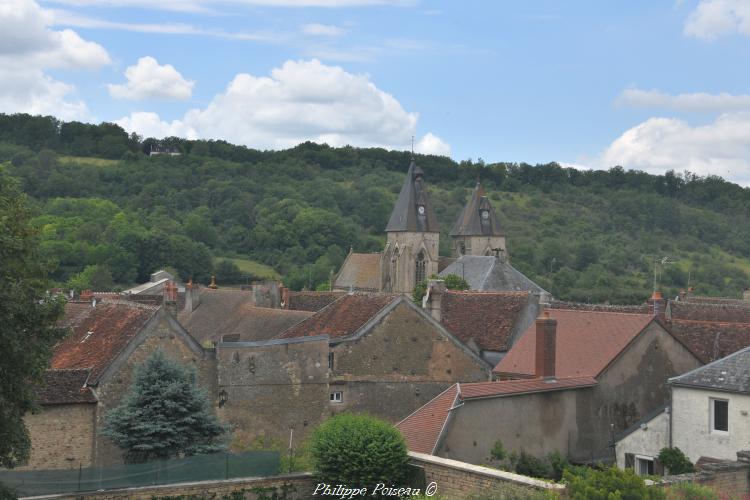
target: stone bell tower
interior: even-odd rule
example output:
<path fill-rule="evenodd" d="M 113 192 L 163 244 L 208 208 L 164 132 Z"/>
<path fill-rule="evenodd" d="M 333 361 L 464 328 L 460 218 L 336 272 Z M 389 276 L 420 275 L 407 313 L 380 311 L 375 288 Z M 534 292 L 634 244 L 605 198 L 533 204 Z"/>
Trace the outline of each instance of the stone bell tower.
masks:
<path fill-rule="evenodd" d="M 460 257 L 464 255 L 481 256 L 490 256 L 495 255 L 501 258 L 506 258 L 506 238 L 497 216 L 488 199 L 481 185 L 478 181 L 469 201 L 465 206 L 452 228 L 450 234 L 452 241 L 454 257 Z"/>

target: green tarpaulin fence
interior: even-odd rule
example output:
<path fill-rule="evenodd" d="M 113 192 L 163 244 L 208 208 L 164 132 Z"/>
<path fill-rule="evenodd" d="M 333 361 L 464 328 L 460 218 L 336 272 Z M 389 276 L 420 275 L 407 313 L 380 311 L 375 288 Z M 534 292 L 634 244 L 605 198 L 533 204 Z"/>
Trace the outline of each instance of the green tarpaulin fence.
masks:
<path fill-rule="evenodd" d="M 144 486 L 243 477 L 261 477 L 274 475 L 279 472 L 280 456 L 278 452 L 268 451 L 255 451 L 238 454 L 212 454 L 138 464 L 126 464 L 102 468 L 76 468 L 60 470 L 36 470 L 32 471 L 4 470 L 0 471 L 0 483 L 16 490 L 18 496 L 28 496 Z"/>

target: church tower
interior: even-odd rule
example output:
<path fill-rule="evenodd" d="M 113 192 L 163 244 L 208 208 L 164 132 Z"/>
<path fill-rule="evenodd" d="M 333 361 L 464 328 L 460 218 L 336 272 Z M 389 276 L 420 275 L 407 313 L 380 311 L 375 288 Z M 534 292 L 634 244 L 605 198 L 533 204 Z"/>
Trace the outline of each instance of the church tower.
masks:
<path fill-rule="evenodd" d="M 429 276 L 438 272 L 439 226 L 428 197 L 427 190 L 423 180 L 423 173 L 412 158 L 410 166 L 386 228 L 387 242 L 381 258 L 381 289 L 386 292 L 405 293 L 411 294 L 415 285 Z"/>
<path fill-rule="evenodd" d="M 506 255 L 506 247 L 505 234 L 493 209 L 480 183 L 478 181 L 469 201 L 465 206 L 452 228 L 450 234 L 453 245 L 453 257 L 460 257 L 464 255 L 481 256 L 488 256 L 495 255 L 504 259 Z"/>

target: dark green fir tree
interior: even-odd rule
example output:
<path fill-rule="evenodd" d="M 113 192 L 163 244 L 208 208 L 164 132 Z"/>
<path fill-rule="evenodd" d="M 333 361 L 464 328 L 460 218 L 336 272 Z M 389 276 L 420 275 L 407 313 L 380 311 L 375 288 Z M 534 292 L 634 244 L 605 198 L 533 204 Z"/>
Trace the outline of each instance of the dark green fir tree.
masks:
<path fill-rule="evenodd" d="M 119 406 L 107 414 L 103 433 L 124 451 L 124 457 L 127 463 L 145 462 L 150 460 L 217 452 L 225 449 L 224 437 L 228 429 L 220 423 L 211 408 L 206 393 L 197 387 L 195 371 L 187 368 L 168 358 L 160 351 L 155 351 L 137 370 L 131 391 Z"/>

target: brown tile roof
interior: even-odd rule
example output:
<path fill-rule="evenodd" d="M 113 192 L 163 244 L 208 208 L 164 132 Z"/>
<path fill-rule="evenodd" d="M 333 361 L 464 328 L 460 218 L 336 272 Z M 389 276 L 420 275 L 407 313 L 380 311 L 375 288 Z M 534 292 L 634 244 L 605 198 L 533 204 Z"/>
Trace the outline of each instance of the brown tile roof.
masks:
<path fill-rule="evenodd" d="M 653 316 L 644 314 L 614 313 L 556 309 L 550 311 L 550 316 L 557 320 L 556 353 L 556 373 L 558 377 L 595 377 L 653 320 Z M 523 376 L 530 376 L 534 375 L 536 325 L 532 324 L 495 368 L 493 373 L 512 374 Z"/>
<path fill-rule="evenodd" d="M 400 296 L 396 294 L 347 294 L 337 300 L 300 323 L 281 333 L 277 338 L 291 338 L 309 336 L 328 335 L 332 338 L 343 338 L 353 334 L 375 315 L 389 304 Z"/>
<path fill-rule="evenodd" d="M 317 312 L 342 296 L 347 293 L 343 291 L 324 292 L 302 291 L 297 292 L 289 291 L 287 309 L 291 310 L 302 311 Z"/>
<path fill-rule="evenodd" d="M 679 340 L 703 363 L 709 363 L 734 353 L 750 345 L 750 323 L 736 323 L 682 320 L 667 320 L 662 324 Z"/>
<path fill-rule="evenodd" d="M 712 302 L 698 302 L 670 301 L 668 308 L 668 315 L 669 319 L 682 320 L 713 321 L 720 322 L 745 323 L 750 323 L 750 304 L 737 301 L 732 303 Z"/>
<path fill-rule="evenodd" d="M 649 307 L 646 303 L 639 305 L 621 305 L 599 304 L 594 304 L 571 302 L 555 300 L 550 305 L 550 309 L 582 310 L 587 311 L 610 312 L 634 313 L 649 314 Z"/>
<path fill-rule="evenodd" d="M 179 313 L 178 319 L 188 332 L 200 343 L 208 340 L 219 342 L 225 336 L 235 336 L 236 340 L 249 341 L 257 341 L 270 339 L 292 326 L 311 316 L 312 312 L 255 307 L 253 299 L 253 291 L 221 289 L 213 290 L 207 288 L 201 291 L 199 306 L 190 313 Z"/>
<path fill-rule="evenodd" d="M 463 292 L 447 291 L 442 298 L 442 323 L 451 333 L 465 344 L 472 338 L 480 349 L 492 351 L 503 351 L 509 348 L 508 343 L 517 319 L 529 302 L 530 292 L 485 292 L 467 291 Z"/>
<path fill-rule="evenodd" d="M 55 347 L 51 362 L 51 369 L 90 369 L 89 383 L 95 384 L 108 366 L 156 313 L 159 308 L 137 304 L 127 301 L 105 301 L 94 307 L 88 305 L 84 308 L 82 304 L 66 304 L 64 317 L 61 324 L 72 329 L 72 333 Z"/>
<path fill-rule="evenodd" d="M 347 257 L 334 281 L 334 288 L 341 290 L 380 291 L 380 253 L 350 253 Z"/>
<path fill-rule="evenodd" d="M 542 379 L 532 379 L 492 382 L 484 382 L 455 384 L 397 424 L 396 426 L 404 437 L 409 450 L 422 453 L 432 454 L 440 438 L 452 408 L 460 401 L 492 397 L 510 397 L 524 394 L 590 387 L 596 385 L 596 380 L 591 377 L 572 377 L 546 381 Z"/>
<path fill-rule="evenodd" d="M 429 454 L 433 453 L 449 415 L 450 410 L 457 401 L 458 391 L 457 383 L 453 385 L 400 422 L 396 426 L 404 437 L 409 450 L 416 452 Z"/>
<path fill-rule="evenodd" d="M 71 369 L 67 370 L 48 370 L 45 374 L 45 385 L 37 390 L 37 400 L 39 404 L 46 405 L 73 404 L 81 404 L 96 403 L 97 399 L 91 390 L 85 386 L 87 380 L 89 376 L 90 370 L 86 369 Z"/>

